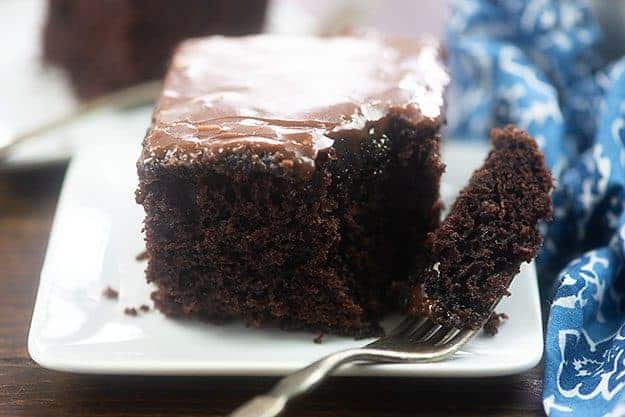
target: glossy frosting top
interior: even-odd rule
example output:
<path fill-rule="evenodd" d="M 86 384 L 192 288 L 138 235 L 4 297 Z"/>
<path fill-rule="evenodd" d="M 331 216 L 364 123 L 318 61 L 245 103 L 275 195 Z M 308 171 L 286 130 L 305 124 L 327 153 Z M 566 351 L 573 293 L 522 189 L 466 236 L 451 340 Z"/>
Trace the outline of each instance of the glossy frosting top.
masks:
<path fill-rule="evenodd" d="M 415 125 L 426 122 L 436 127 L 442 123 L 443 93 L 449 78 L 440 60 L 437 42 L 430 38 L 410 39 L 387 38 L 379 36 L 318 38 L 269 35 L 257 35 L 237 38 L 213 37 L 189 40 L 183 43 L 176 52 L 154 113 L 153 125 L 145 139 L 142 157 L 143 163 L 188 163 L 198 159 L 209 160 L 224 154 L 246 150 L 256 153 L 279 153 L 297 165 L 312 167 L 319 151 L 332 146 L 334 138 L 366 136 L 372 126 L 387 119 L 389 114 L 399 115 Z"/>

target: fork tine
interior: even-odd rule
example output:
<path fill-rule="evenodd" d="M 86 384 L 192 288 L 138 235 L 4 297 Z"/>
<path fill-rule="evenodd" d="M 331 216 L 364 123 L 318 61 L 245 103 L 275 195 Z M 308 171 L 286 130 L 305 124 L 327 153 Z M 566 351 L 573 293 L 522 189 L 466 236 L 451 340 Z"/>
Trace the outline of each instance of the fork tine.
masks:
<path fill-rule="evenodd" d="M 416 332 L 421 330 L 424 326 L 426 327 L 428 326 L 430 322 L 429 318 L 425 317 L 420 317 L 419 319 L 414 322 L 413 326 L 406 330 L 405 335 L 406 333 L 406 337 L 408 337 Z"/>
<path fill-rule="evenodd" d="M 448 343 L 452 343 L 454 344 L 459 343 L 463 343 L 462 339 L 466 338 L 470 338 L 475 332 L 474 330 L 460 330 L 454 337 L 450 339 Z"/>
<path fill-rule="evenodd" d="M 447 343 L 451 340 L 459 333 L 460 333 L 460 330 L 455 328 L 451 328 L 445 334 L 439 341 L 435 342 L 435 345 L 439 346 Z"/>
<path fill-rule="evenodd" d="M 376 348 L 383 348 L 388 349 L 389 346 L 396 346 L 397 342 L 403 339 L 408 339 L 409 335 L 415 330 L 419 329 L 424 324 L 430 320 L 424 317 L 407 317 L 398 325 L 384 336 L 368 344 L 367 347 Z"/>
<path fill-rule="evenodd" d="M 432 345 L 433 346 L 438 346 L 438 343 L 442 340 L 446 338 L 453 329 L 446 327 L 441 326 L 441 327 L 432 337 L 428 339 L 428 344 Z"/>
<path fill-rule="evenodd" d="M 416 326 L 417 327 L 423 324 L 423 322 L 427 321 L 427 318 L 418 318 L 415 322 L 415 317 L 407 317 L 397 326 L 390 331 L 385 337 L 390 337 L 399 335 Z"/>
<path fill-rule="evenodd" d="M 434 324 L 434 326 L 430 328 L 427 332 L 420 337 L 418 338 L 414 338 L 416 337 L 410 338 L 416 342 L 423 343 L 428 342 L 431 338 L 435 336 L 440 329 L 442 329 L 442 325 Z"/>
<path fill-rule="evenodd" d="M 422 325 L 417 328 L 411 329 L 412 330 L 408 335 L 411 341 L 415 341 L 419 340 L 422 336 L 426 335 L 433 327 L 437 326 L 436 324 L 431 321 L 432 320 L 427 319 Z"/>

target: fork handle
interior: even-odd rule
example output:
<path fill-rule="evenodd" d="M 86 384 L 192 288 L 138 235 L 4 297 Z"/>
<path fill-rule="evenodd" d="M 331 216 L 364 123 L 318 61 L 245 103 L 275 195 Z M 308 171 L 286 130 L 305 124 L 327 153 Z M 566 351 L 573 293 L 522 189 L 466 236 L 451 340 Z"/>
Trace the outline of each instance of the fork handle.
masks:
<path fill-rule="evenodd" d="M 281 379 L 275 387 L 267 394 L 255 397 L 242 405 L 233 412 L 229 417 L 273 417 L 280 414 L 291 399 L 311 391 L 336 369 L 344 364 L 357 361 L 376 361 L 393 362 L 400 361 L 401 358 L 380 350 L 372 349 L 347 349 L 327 356 Z"/>

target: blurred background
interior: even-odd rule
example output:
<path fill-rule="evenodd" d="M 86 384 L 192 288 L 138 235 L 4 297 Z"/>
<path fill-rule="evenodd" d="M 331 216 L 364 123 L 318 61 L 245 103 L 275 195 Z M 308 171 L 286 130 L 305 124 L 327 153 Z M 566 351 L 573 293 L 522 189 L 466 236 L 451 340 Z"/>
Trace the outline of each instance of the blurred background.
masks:
<path fill-rule="evenodd" d="M 0 148 L 0 257 L 2 262 L 0 294 L 10 294 L 0 302 L 0 316 L 6 320 L 0 330 L 0 355 L 11 368 L 3 382 L 16 391 L 14 405 L 43 386 L 39 404 L 49 408 L 57 385 L 57 397 L 72 396 L 81 391 L 44 374 L 27 359 L 25 340 L 43 255 L 68 160 L 80 149 L 106 143 L 136 143 L 137 152 L 153 111 L 148 98 L 157 92 L 147 89 L 143 105 L 111 105 L 110 93 L 162 77 L 173 48 L 184 38 L 212 34 L 282 33 L 328 35 L 351 29 L 372 29 L 391 34 L 414 36 L 425 32 L 441 38 L 448 29 L 450 65 L 459 94 L 448 101 L 457 105 L 448 112 L 451 127 L 455 115 L 458 129 L 444 138 L 460 139 L 459 130 L 484 140 L 493 124 L 515 123 L 531 133 L 543 145 L 557 180 L 555 221 L 546 229 L 544 269 L 538 272 L 545 291 L 545 307 L 562 281 L 562 301 L 569 305 L 572 288 L 597 289 L 580 307 L 585 311 L 557 309 L 546 339 L 546 397 L 542 403 L 542 369 L 525 375 L 516 386 L 513 380 L 497 380 L 471 385 L 448 385 L 446 390 L 431 390 L 431 382 L 400 392 L 407 401 L 413 401 L 412 392 L 426 392 L 419 401 L 455 398 L 446 405 L 454 411 L 476 407 L 469 415 L 510 415 L 510 409 L 536 416 L 558 407 L 555 401 L 571 405 L 570 392 L 558 394 L 561 363 L 584 364 L 588 383 L 612 381 L 611 375 L 625 376 L 622 359 L 618 373 L 611 368 L 624 355 L 622 330 L 624 311 L 604 316 L 600 300 L 625 300 L 622 266 L 625 255 L 625 105 L 625 0 L 169 0 L 0 0 Z M 55 130 L 47 129 L 3 153 L 4 142 L 89 106 L 100 103 L 96 111 L 70 118 L 72 123 Z M 572 359 L 561 358 L 560 330 L 593 336 L 601 350 L 586 359 L 585 342 L 566 350 Z M 566 262 L 594 248 L 613 256 L 614 264 L 598 262 L 594 251 L 581 270 L 566 270 L 566 281 L 555 280 Z M 603 393 L 574 416 L 608 415 Z M 624 384 L 616 377 L 610 397 L 623 415 L 625 400 Z M 97 390 L 88 391 L 99 410 L 102 402 Z M 604 368 L 595 366 L 599 358 L 609 358 Z M 453 4 L 455 19 L 449 19 L 448 4 Z M 607 243 L 622 245 L 618 254 Z M 604 337 L 609 334 L 618 335 L 614 342 Z M 414 403 L 403 407 L 413 414 Z M 4 397 L 0 388 L 0 415 Z M 372 395 L 366 406 L 378 402 Z M 144 397 L 144 404 L 158 395 Z"/>

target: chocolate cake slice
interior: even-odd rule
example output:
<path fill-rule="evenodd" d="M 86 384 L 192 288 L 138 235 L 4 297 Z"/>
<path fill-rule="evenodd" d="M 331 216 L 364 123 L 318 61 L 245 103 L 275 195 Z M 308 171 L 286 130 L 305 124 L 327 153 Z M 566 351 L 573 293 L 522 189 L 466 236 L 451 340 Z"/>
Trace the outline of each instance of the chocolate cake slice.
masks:
<path fill-rule="evenodd" d="M 239 35 L 259 32 L 263 26 L 267 0 L 187 0 L 181 1 L 157 0 L 48 0 L 48 11 L 43 33 L 43 51 L 46 62 L 57 65 L 66 70 L 79 97 L 85 98 L 95 96 L 143 81 L 162 77 L 173 49 L 181 41 L 190 37 L 214 34 Z"/>
<path fill-rule="evenodd" d="M 423 275 L 424 279 L 425 300 L 422 296 L 420 284 L 414 287 L 410 308 L 413 313 L 426 313 L 436 322 L 443 325 L 464 329 L 478 329 L 490 317 L 492 304 L 501 296 L 507 294 L 510 282 L 518 272 L 522 262 L 529 262 L 535 257 L 542 242 L 538 229 L 539 221 L 550 218 L 552 213 L 550 194 L 552 187 L 552 178 L 544 163 L 544 159 L 534 140 L 523 131 L 508 125 L 503 129 L 495 129 L 491 132 L 493 148 L 482 167 L 474 172 L 468 184 L 461 192 L 441 226 L 429 236 L 430 266 Z"/>
<path fill-rule="evenodd" d="M 438 45 L 429 38 L 415 40 L 383 38 L 379 36 L 314 38 L 263 35 L 237 38 L 213 37 L 186 41 L 175 54 L 138 162 L 139 186 L 136 200 L 144 206 L 146 247 L 149 255 L 147 279 L 159 287 L 153 296 L 157 308 L 170 316 L 195 317 L 216 322 L 236 318 L 254 326 L 277 325 L 286 329 L 311 329 L 321 332 L 357 336 L 380 334 L 379 316 L 398 305 L 394 292 L 418 266 L 422 269 L 424 239 L 439 224 L 439 180 L 444 167 L 439 158 L 439 130 L 443 120 L 443 92 L 449 80 L 439 58 Z"/>

